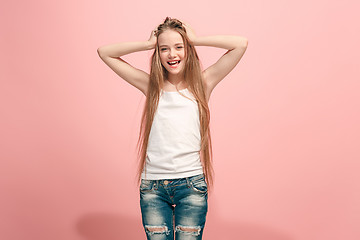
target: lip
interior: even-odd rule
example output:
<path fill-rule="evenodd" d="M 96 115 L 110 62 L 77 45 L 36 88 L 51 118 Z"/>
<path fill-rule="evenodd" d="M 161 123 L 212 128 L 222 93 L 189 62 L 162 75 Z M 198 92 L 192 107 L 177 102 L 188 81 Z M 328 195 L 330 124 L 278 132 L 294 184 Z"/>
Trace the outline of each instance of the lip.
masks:
<path fill-rule="evenodd" d="M 180 59 L 176 59 L 174 60 L 170 60 L 166 62 L 168 62 L 181 61 Z"/>
<path fill-rule="evenodd" d="M 180 61 L 180 63 L 176 64 L 175 66 L 168 64 L 169 67 L 175 69 L 176 68 L 181 64 L 181 60 L 179 59 L 177 60 L 166 61 L 168 62 L 166 63 L 176 61 Z"/>

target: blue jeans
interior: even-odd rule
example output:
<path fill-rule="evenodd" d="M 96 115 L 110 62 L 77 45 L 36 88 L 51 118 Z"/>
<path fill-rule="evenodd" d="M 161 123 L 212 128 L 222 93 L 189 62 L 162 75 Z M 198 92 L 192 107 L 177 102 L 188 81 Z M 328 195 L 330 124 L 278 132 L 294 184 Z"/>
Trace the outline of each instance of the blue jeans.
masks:
<path fill-rule="evenodd" d="M 202 239 L 203 229 L 204 229 L 208 207 L 207 202 L 207 185 L 203 174 L 185 178 L 173 179 L 149 180 L 142 179 L 140 186 L 140 202 L 142 217 L 142 221 L 146 234 L 148 240 L 174 240 L 174 232 L 176 240 L 197 240 Z"/>

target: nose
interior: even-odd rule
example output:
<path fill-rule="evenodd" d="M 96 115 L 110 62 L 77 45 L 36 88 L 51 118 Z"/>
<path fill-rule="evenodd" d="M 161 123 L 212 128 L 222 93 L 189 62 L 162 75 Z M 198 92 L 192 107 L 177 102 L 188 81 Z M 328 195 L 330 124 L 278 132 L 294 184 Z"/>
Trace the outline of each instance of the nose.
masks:
<path fill-rule="evenodd" d="M 175 56 L 176 55 L 174 50 L 172 49 L 170 49 L 169 52 L 169 58 L 174 58 Z"/>

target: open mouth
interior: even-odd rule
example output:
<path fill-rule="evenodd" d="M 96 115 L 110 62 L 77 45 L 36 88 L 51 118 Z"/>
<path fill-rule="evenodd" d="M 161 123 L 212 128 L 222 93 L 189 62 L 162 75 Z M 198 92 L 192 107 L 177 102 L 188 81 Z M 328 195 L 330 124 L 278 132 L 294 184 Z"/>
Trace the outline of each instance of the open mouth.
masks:
<path fill-rule="evenodd" d="M 180 62 L 180 60 L 176 61 L 173 61 L 167 62 L 170 66 L 174 67 L 178 65 Z"/>

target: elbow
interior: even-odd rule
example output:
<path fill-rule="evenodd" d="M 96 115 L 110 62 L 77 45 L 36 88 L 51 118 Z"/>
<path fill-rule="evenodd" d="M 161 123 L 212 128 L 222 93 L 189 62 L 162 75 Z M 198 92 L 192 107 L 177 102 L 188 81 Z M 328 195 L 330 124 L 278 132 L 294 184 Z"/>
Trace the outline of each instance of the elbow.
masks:
<path fill-rule="evenodd" d="M 247 49 L 248 43 L 248 39 L 245 39 L 245 46 Z"/>
<path fill-rule="evenodd" d="M 99 47 L 97 50 L 98 55 L 100 56 L 101 55 L 101 51 Z"/>
<path fill-rule="evenodd" d="M 244 37 L 239 37 L 241 36 L 237 37 L 234 48 L 244 50 L 242 49 L 246 49 L 248 45 L 248 39 Z"/>
<path fill-rule="evenodd" d="M 104 52 L 102 50 L 100 46 L 97 50 L 97 52 L 99 56 L 99 57 L 103 57 L 104 56 Z"/>
<path fill-rule="evenodd" d="M 246 49 L 248 45 L 248 39 L 244 37 L 241 37 L 240 43 L 240 47 L 241 47 Z"/>

